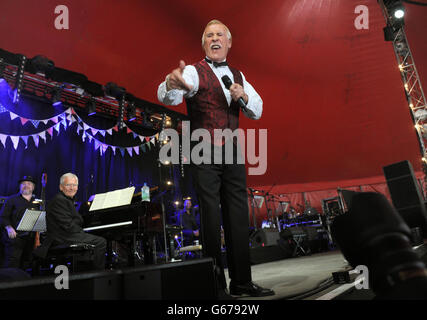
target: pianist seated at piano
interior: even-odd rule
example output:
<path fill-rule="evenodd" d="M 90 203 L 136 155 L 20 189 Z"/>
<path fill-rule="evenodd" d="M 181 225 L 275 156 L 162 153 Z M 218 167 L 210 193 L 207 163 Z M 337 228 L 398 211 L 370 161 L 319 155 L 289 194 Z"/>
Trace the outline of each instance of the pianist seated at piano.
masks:
<path fill-rule="evenodd" d="M 76 210 L 74 198 L 78 190 L 78 177 L 72 173 L 66 173 L 61 177 L 59 186 L 60 192 L 49 201 L 46 210 L 46 214 L 47 236 L 50 242 L 49 246 L 54 246 L 64 244 L 70 244 L 83 243 L 95 245 L 94 252 L 94 259 L 93 263 L 94 269 L 99 270 L 105 269 L 105 259 L 107 242 L 103 237 L 97 236 L 84 232 L 82 228 L 83 222 L 83 218 Z"/>

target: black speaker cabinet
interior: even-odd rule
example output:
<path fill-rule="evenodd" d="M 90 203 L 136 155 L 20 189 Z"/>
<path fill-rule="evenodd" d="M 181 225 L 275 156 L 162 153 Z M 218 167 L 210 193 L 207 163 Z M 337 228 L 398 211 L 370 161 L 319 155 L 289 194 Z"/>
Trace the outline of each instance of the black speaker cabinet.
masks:
<path fill-rule="evenodd" d="M 264 229 L 259 229 L 255 231 L 255 232 L 251 237 L 251 247 L 265 247 L 277 245 L 279 240 L 280 240 L 280 235 L 277 229 L 273 229 L 263 228 Z"/>
<path fill-rule="evenodd" d="M 203 258 L 181 262 L 176 262 L 162 265 L 146 266 L 125 270 L 123 270 L 123 279 L 124 299 L 135 300 L 211 300 L 216 299 L 216 288 L 214 276 L 213 258 Z"/>
<path fill-rule="evenodd" d="M 386 179 L 388 188 L 392 199 L 393 205 L 410 228 L 414 228 L 419 227 L 422 231 L 424 237 L 427 237 L 427 212 L 424 204 L 424 200 L 415 177 L 411 163 L 407 160 L 383 167 L 384 174 Z"/>
<path fill-rule="evenodd" d="M 122 290 L 122 279 L 119 272 L 109 271 L 98 272 L 75 274 L 69 276 L 68 289 L 63 280 L 57 278 L 60 274 L 53 276 L 43 277 L 24 280 L 11 281 L 0 283 L 0 300 L 117 300 L 121 298 Z"/>

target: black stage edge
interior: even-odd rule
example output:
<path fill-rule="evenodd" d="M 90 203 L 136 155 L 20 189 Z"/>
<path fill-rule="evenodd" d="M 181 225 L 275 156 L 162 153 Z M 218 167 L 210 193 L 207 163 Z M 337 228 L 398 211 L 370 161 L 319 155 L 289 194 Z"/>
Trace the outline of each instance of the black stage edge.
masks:
<path fill-rule="evenodd" d="M 0 283 L 0 300 L 212 300 L 216 299 L 216 291 L 213 262 L 212 258 L 203 258 L 188 261 L 115 270 L 74 274 L 69 275 L 68 289 L 59 289 L 55 287 L 64 287 L 65 282 L 57 276 L 65 275 L 63 273 L 56 275 L 25 280 L 9 281 Z"/>

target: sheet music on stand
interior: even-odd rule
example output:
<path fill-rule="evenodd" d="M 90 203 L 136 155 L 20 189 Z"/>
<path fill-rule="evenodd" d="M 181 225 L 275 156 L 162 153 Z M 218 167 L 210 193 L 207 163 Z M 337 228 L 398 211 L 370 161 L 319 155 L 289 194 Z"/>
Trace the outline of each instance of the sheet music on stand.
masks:
<path fill-rule="evenodd" d="M 254 200 L 253 198 L 254 203 L 257 208 L 261 208 L 264 202 L 264 196 L 262 196 L 254 195 Z"/>
<path fill-rule="evenodd" d="M 19 231 L 30 231 L 45 232 L 46 230 L 46 212 L 44 211 L 30 209 L 26 209 L 26 210 L 22 218 L 17 227 L 18 232 Z"/>
<path fill-rule="evenodd" d="M 122 189 L 116 190 L 105 193 L 97 194 L 94 196 L 93 201 L 90 207 L 89 211 L 93 211 L 126 205 L 130 204 L 136 187 L 129 187 Z"/>

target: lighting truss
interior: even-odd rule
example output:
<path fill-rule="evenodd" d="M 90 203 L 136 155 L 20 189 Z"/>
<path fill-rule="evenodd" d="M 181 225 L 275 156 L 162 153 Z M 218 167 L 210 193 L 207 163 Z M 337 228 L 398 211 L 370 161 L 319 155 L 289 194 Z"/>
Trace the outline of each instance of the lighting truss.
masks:
<path fill-rule="evenodd" d="M 394 19 L 384 4 L 383 0 L 379 0 L 387 25 L 393 32 L 392 42 L 399 69 L 403 83 L 405 93 L 410 111 L 414 124 L 420 146 L 420 150 L 422 157 L 424 171 L 427 175 L 427 156 L 425 147 L 427 140 L 427 105 L 426 100 L 421 83 L 409 45 L 404 29 L 403 24 L 397 27 L 393 27 Z"/>
<path fill-rule="evenodd" d="M 131 102 L 126 98 L 132 96 L 128 93 L 118 98 L 109 96 L 102 90 L 102 86 L 86 79 L 83 87 L 81 84 L 82 80 L 77 79 L 76 81 L 70 80 L 70 75 L 80 75 L 67 70 L 53 67 L 51 69 L 61 74 L 55 74 L 62 80 L 53 80 L 51 77 L 36 71 L 31 65 L 26 63 L 28 59 L 25 56 L 8 52 L 4 50 L 0 49 L 0 78 L 5 80 L 14 90 L 14 102 L 19 103 L 20 96 L 24 95 L 28 97 L 46 102 L 51 100 L 54 88 L 61 88 L 61 99 L 67 107 L 73 107 L 77 109 L 94 112 L 99 116 L 118 119 L 119 126 L 123 127 L 124 121 L 131 121 L 134 126 L 156 131 L 160 131 L 164 123 L 164 119 L 163 115 L 166 114 L 166 123 L 172 124 L 174 119 L 186 119 L 185 115 L 156 104 L 134 97 Z M 135 110 L 135 114 L 123 112 L 128 109 Z M 94 88 L 101 88 L 100 92 Z M 89 105 L 93 109 L 89 111 Z"/>

